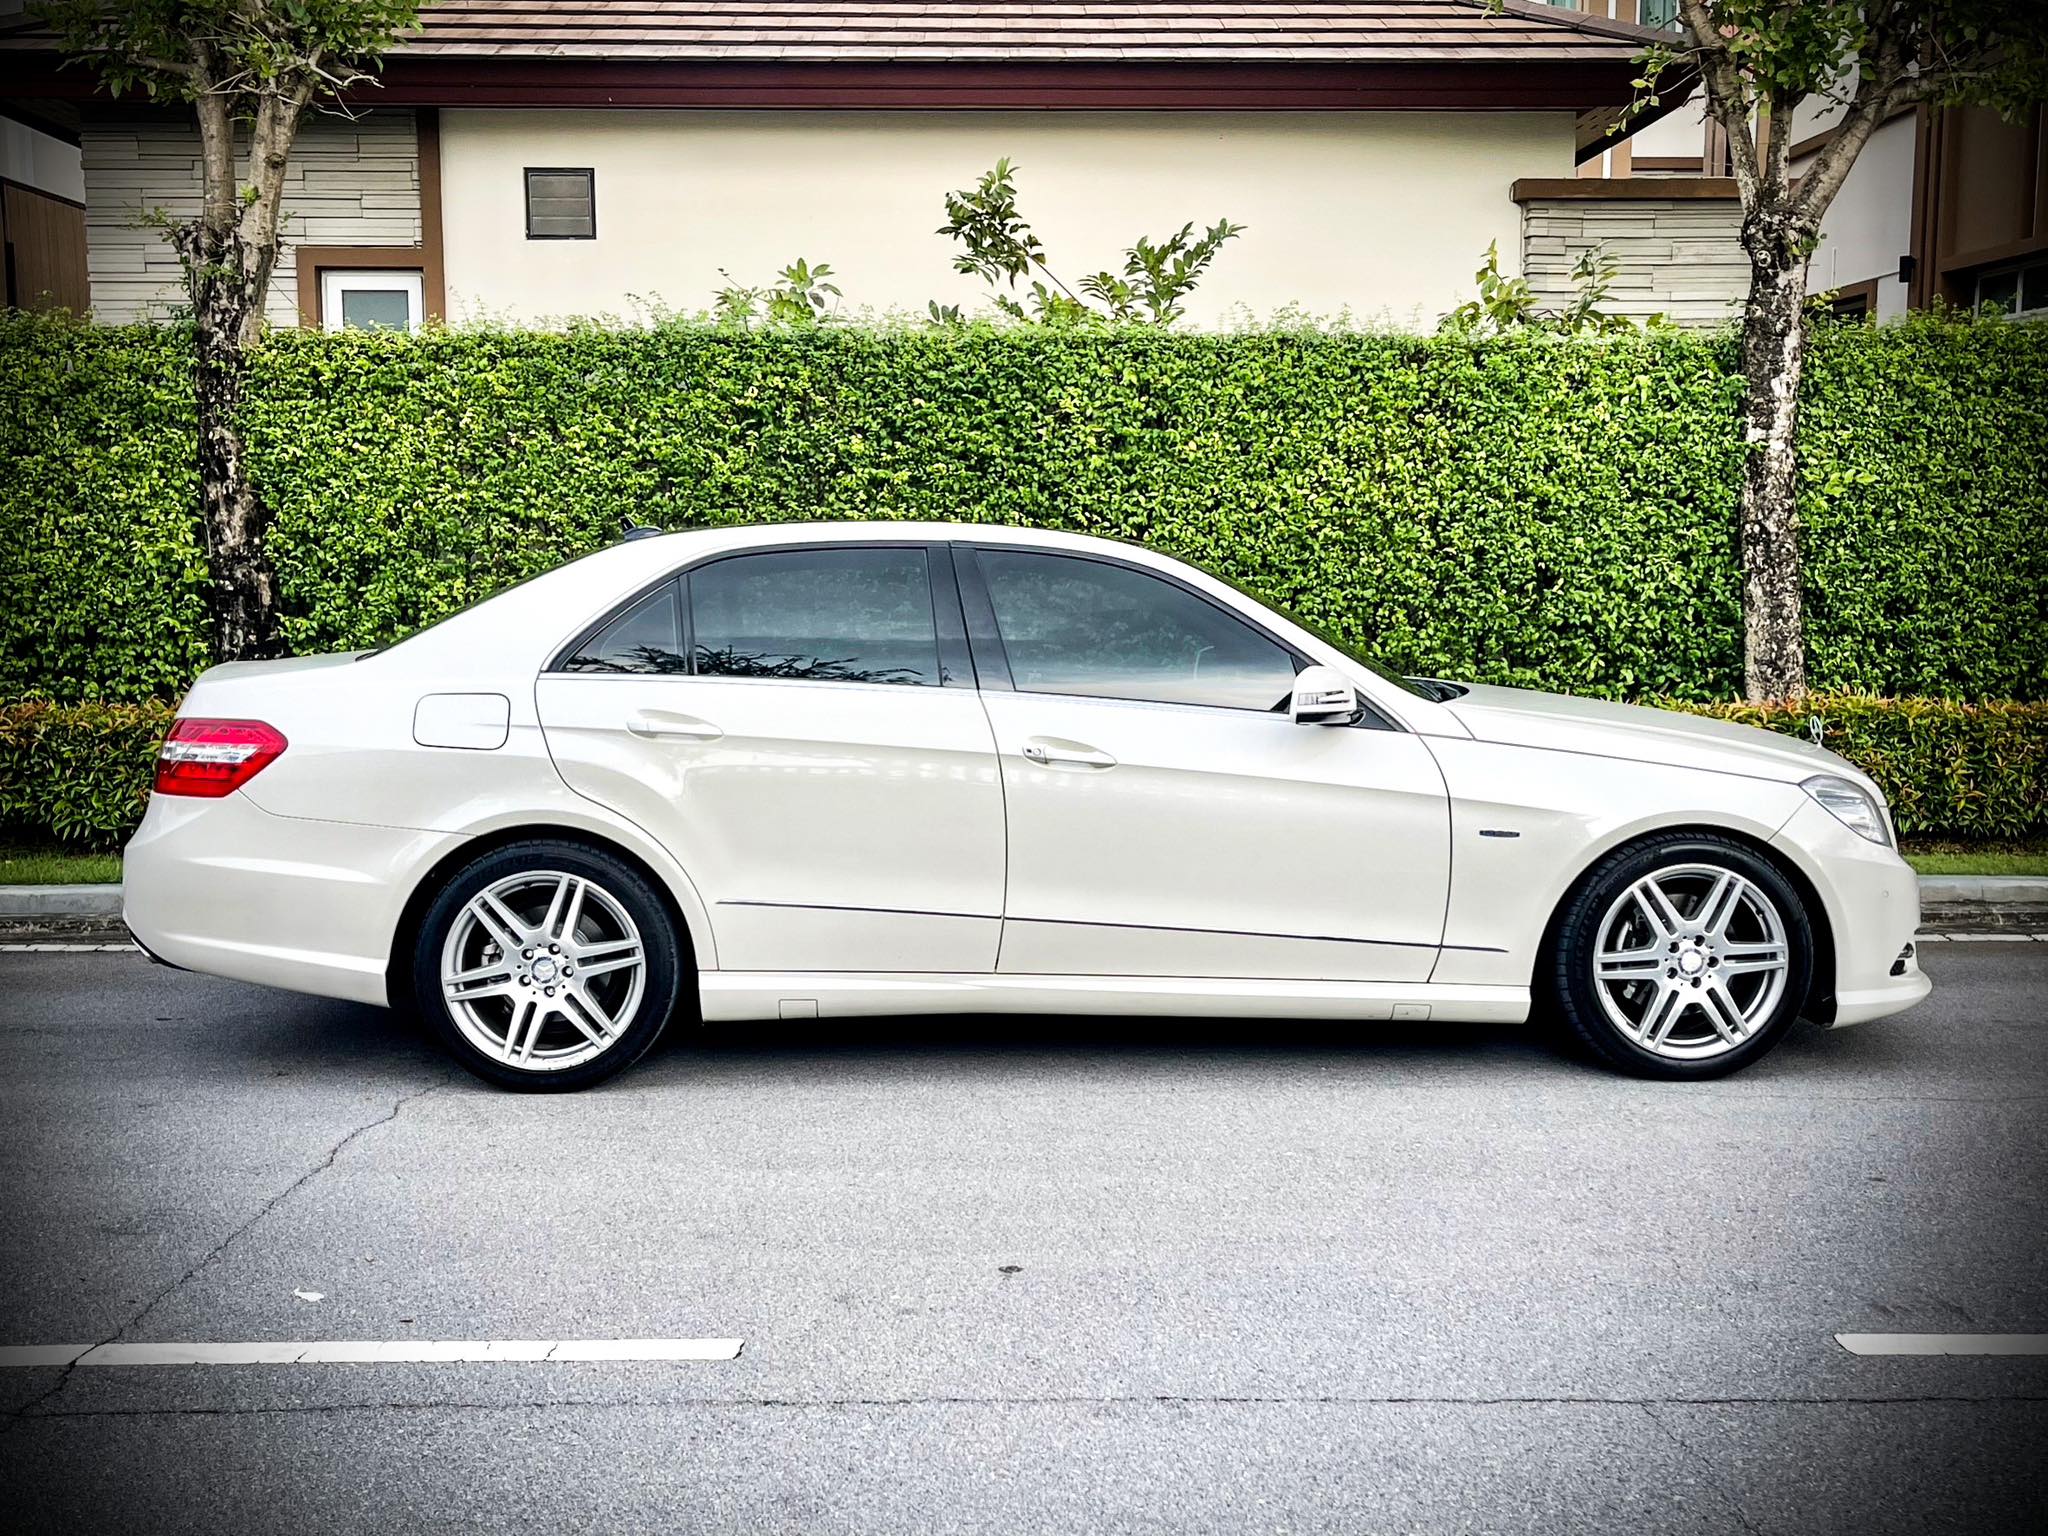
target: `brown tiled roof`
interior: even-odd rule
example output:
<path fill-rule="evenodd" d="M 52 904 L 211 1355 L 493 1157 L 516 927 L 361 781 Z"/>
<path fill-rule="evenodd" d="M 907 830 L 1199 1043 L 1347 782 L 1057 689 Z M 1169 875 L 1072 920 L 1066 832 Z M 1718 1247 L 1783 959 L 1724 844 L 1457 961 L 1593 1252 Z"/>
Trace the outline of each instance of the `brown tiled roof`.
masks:
<path fill-rule="evenodd" d="M 1028 3 L 1022 0 L 608 0 L 442 0 L 423 9 L 420 30 L 394 50 L 399 57 L 798 62 L 1178 62 L 1182 63 L 1621 62 L 1633 56 L 1653 34 L 1525 0 L 1508 0 L 1496 14 L 1481 0 L 1179 0 L 1111 0 L 1107 3 Z"/>

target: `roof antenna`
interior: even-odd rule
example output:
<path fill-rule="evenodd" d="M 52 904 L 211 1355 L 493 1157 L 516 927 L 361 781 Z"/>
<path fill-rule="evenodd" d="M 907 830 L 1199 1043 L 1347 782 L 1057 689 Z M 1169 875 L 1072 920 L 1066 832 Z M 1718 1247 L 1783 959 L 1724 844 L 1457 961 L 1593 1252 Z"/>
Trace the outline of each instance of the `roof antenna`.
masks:
<path fill-rule="evenodd" d="M 652 537 L 660 536 L 667 531 L 656 525 L 637 524 L 629 513 L 622 518 L 622 543 Z"/>

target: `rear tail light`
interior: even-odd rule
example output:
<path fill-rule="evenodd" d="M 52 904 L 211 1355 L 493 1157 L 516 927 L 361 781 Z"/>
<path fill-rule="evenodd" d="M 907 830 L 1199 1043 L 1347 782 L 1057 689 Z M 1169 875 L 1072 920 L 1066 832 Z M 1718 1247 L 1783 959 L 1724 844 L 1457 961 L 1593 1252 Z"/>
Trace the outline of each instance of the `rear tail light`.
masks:
<path fill-rule="evenodd" d="M 160 749 L 154 787 L 159 794 L 214 798 L 223 797 L 246 783 L 286 749 L 288 740 L 272 726 L 259 721 L 223 719 L 183 718 L 175 720 Z"/>

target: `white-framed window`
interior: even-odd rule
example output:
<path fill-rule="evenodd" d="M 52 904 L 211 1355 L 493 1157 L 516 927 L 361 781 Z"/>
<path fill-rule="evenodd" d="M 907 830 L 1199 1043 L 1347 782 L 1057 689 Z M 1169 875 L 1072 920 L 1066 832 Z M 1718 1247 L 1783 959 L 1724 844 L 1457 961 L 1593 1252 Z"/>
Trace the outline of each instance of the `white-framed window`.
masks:
<path fill-rule="evenodd" d="M 1973 307 L 1993 306 L 2016 318 L 2048 318 L 2048 255 L 1979 274 L 1976 278 Z"/>
<path fill-rule="evenodd" d="M 324 269 L 321 274 L 321 315 L 324 330 L 367 329 L 417 330 L 423 319 L 423 273 L 417 269 Z"/>

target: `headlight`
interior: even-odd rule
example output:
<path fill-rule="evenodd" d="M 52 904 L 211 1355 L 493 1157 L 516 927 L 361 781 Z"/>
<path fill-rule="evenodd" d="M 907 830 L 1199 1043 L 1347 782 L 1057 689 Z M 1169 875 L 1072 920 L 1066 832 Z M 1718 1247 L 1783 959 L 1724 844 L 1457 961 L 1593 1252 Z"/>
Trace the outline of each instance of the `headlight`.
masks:
<path fill-rule="evenodd" d="M 1866 791 L 1851 781 L 1832 775 L 1819 775 L 1804 781 L 1801 787 L 1817 802 L 1845 825 L 1867 840 L 1889 847 L 1892 843 L 1888 822 L 1879 803 Z"/>

